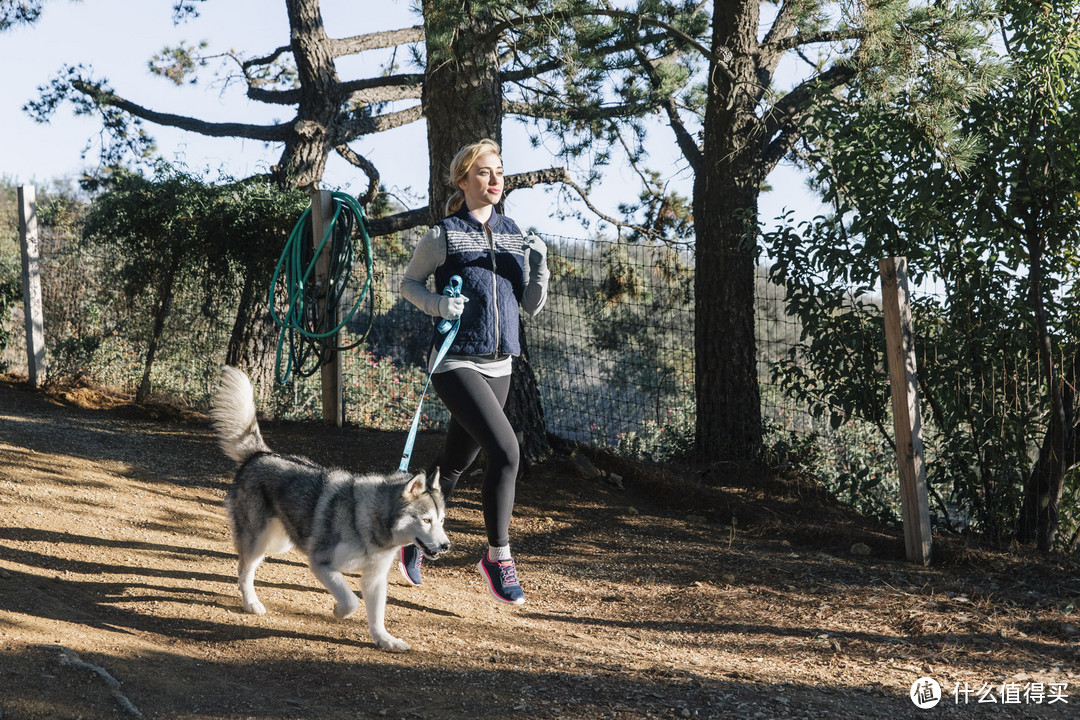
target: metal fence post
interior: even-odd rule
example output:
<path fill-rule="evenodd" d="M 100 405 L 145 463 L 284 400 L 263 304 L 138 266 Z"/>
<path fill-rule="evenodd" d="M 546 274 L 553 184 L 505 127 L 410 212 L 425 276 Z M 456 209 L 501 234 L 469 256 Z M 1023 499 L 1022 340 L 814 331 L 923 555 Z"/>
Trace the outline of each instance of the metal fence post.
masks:
<path fill-rule="evenodd" d="M 29 385 L 36 388 L 41 385 L 45 376 L 45 354 L 40 266 L 38 223 L 36 213 L 36 192 L 34 186 L 24 185 L 18 187 L 19 227 L 22 268 L 22 282 Z"/>
<path fill-rule="evenodd" d="M 930 561 L 932 537 L 929 515 L 921 418 L 918 400 L 918 389 L 906 266 L 906 258 L 884 258 L 879 264 L 882 281 L 882 297 L 895 432 L 896 454 L 899 468 L 906 555 L 908 561 L 925 565 Z"/>

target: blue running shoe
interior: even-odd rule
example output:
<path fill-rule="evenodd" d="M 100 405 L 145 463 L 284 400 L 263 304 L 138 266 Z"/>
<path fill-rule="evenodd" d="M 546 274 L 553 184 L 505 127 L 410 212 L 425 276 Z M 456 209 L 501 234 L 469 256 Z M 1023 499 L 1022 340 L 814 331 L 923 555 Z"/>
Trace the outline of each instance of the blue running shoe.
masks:
<path fill-rule="evenodd" d="M 516 569 L 513 559 L 490 561 L 486 552 L 478 564 L 478 569 L 481 575 L 487 582 L 488 587 L 493 596 L 501 602 L 513 604 L 521 604 L 525 603 L 525 597 L 516 575 Z"/>
<path fill-rule="evenodd" d="M 398 566 L 401 574 L 408 584 L 415 586 L 421 585 L 421 566 L 423 554 L 416 545 L 410 544 L 401 548 Z"/>

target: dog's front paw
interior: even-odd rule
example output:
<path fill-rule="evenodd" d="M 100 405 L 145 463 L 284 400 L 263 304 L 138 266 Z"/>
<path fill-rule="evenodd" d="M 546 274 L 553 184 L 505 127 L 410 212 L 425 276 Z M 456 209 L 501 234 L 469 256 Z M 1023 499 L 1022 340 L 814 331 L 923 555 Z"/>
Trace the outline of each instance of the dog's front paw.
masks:
<path fill-rule="evenodd" d="M 334 614 L 338 619 L 346 619 L 352 616 L 358 608 L 359 602 L 355 595 L 351 595 L 342 602 L 335 603 Z"/>
<path fill-rule="evenodd" d="M 266 611 L 265 607 L 258 599 L 250 602 L 244 602 L 243 607 L 244 611 L 250 613 L 258 615 L 265 615 Z"/>
<path fill-rule="evenodd" d="M 408 651 L 412 648 L 409 644 L 388 634 L 379 638 L 375 638 L 376 645 L 381 649 L 387 650 L 393 652 L 403 652 Z"/>

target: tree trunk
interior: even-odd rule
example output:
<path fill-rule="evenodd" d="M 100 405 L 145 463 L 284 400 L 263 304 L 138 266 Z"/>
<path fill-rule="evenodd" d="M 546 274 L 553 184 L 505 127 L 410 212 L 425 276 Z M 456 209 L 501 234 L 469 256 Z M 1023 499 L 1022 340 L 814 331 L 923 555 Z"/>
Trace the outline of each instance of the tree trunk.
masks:
<path fill-rule="evenodd" d="M 552 452 L 547 438 L 546 423 L 536 378 L 530 363 L 528 348 L 524 325 L 519 323 L 522 350 L 521 355 L 514 360 L 513 373 L 506 409 L 507 415 L 518 435 L 522 453 L 522 467 L 524 472 L 528 472 L 530 463 L 542 461 Z"/>
<path fill-rule="evenodd" d="M 145 403 L 149 395 L 151 387 L 150 379 L 153 365 L 163 332 L 164 326 L 172 306 L 175 280 L 180 264 L 180 255 L 174 254 L 168 271 L 159 290 L 159 302 L 154 315 L 154 319 L 144 365 L 144 371 L 139 385 L 136 391 L 135 403 L 140 404 Z"/>
<path fill-rule="evenodd" d="M 1058 378 L 1053 356 L 1053 344 L 1047 324 L 1045 307 L 1042 297 L 1042 239 L 1032 232 L 1027 242 L 1030 264 L 1031 298 L 1038 332 L 1040 356 L 1047 382 L 1051 403 L 1050 420 L 1047 435 L 1034 468 L 1025 487 L 1024 498 L 1018 530 L 1018 542 L 1027 543 L 1034 539 L 1040 552 L 1051 552 L 1057 536 L 1066 465 L 1066 450 L 1071 420 L 1062 390 L 1062 379 Z"/>
<path fill-rule="evenodd" d="M 481 43 L 492 23 L 491 17 L 474 15 L 467 6 L 460 8 L 452 3 L 424 0 L 423 9 L 428 62 L 422 96 L 423 114 L 426 120 L 429 152 L 429 217 L 432 225 L 445 216 L 445 204 L 453 189 L 448 182 L 450 162 L 462 146 L 486 138 L 501 144 L 501 127 L 503 112 L 499 64 L 494 41 Z M 439 45 L 443 39 L 453 37 L 450 46 Z"/>
<path fill-rule="evenodd" d="M 265 284 L 270 276 L 257 263 L 246 267 L 241 293 L 241 297 L 235 318 L 225 360 L 226 364 L 242 369 L 251 378 L 253 387 L 263 389 L 262 394 L 275 383 L 274 371 L 275 353 L 280 330 L 270 316 Z"/>
<path fill-rule="evenodd" d="M 1074 413 L 1062 423 L 1057 413 L 1052 412 L 1049 426 L 1035 464 L 1025 483 L 1022 504 L 1017 531 L 1017 541 L 1023 544 L 1034 542 L 1041 551 L 1048 552 L 1052 549 L 1059 529 L 1060 501 L 1064 486 L 1064 474 L 1066 468 L 1076 463 L 1078 450 L 1078 437 Z M 1059 449 L 1063 444 L 1066 457 L 1064 461 L 1058 456 Z"/>
<path fill-rule="evenodd" d="M 291 45 L 299 79 L 300 96 L 297 111 L 297 117 L 278 164 L 273 170 L 276 180 L 283 185 L 294 184 L 300 187 L 308 187 L 319 182 L 323 174 L 328 155 L 341 140 L 338 136 L 338 124 L 342 116 L 342 95 L 329 40 L 324 27 L 318 0 L 287 0 L 286 4 L 291 31 Z"/>
<path fill-rule="evenodd" d="M 343 95 L 335 68 L 330 39 L 326 34 L 318 0 L 285 0 L 291 31 L 290 42 L 299 78 L 297 116 L 278 162 L 272 169 L 271 177 L 281 187 L 297 186 L 303 188 L 317 186 L 321 180 L 329 154 L 342 142 L 340 124 L 346 115 L 342 107 Z M 227 350 L 226 363 L 243 368 L 251 377 L 253 386 L 265 392 L 275 383 L 274 361 L 279 330 L 270 317 L 265 294 L 260 290 L 271 275 L 256 263 L 246 268 L 241 300 Z"/>
<path fill-rule="evenodd" d="M 756 357 L 754 302 L 758 199 L 762 157 L 761 135 L 751 94 L 739 88 L 752 86 L 755 80 L 754 48 L 758 23 L 758 2 L 715 3 L 713 47 L 729 47 L 734 53 L 735 85 L 713 67 L 705 113 L 703 161 L 695 177 L 693 205 L 696 237 L 695 307 L 695 388 L 697 404 L 696 449 L 699 460 L 708 463 L 724 461 L 746 462 L 758 458 L 762 443 L 760 401 Z"/>

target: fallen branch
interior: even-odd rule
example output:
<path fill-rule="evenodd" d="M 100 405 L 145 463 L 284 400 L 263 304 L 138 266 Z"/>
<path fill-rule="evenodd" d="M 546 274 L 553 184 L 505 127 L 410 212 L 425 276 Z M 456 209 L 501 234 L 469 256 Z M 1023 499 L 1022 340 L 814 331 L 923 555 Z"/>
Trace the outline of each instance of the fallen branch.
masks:
<path fill-rule="evenodd" d="M 73 651 L 63 646 L 49 645 L 46 648 L 60 651 L 60 664 L 67 666 L 89 670 L 100 676 L 107 684 L 113 696 L 124 710 L 135 717 L 142 718 L 142 714 L 139 710 L 121 691 L 121 683 L 112 676 L 108 671 L 101 667 L 84 661 Z"/>

